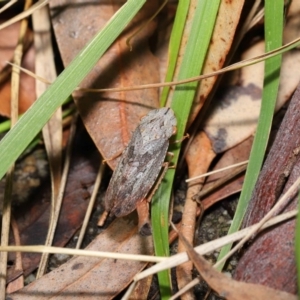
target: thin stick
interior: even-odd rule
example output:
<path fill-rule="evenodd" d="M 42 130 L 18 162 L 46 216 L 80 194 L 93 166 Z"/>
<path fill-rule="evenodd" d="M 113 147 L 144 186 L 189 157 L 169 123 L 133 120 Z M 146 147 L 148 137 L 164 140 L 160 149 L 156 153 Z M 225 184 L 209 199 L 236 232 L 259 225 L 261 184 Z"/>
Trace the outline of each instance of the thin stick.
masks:
<path fill-rule="evenodd" d="M 18 1 L 19 0 L 12 0 L 10 1 L 3 6 L 0 10 L 0 13 L 2 13 Z"/>
<path fill-rule="evenodd" d="M 89 250 L 73 249 L 57 247 L 48 247 L 41 245 L 33 245 L 31 246 L 6 246 L 0 247 L 0 252 L 18 252 L 16 251 L 24 252 L 47 253 L 59 253 L 73 255 L 79 255 L 89 257 L 99 257 L 139 261 L 152 262 L 157 262 L 158 264 L 138 274 L 134 278 L 136 281 L 146 277 L 146 276 L 154 274 L 159 271 L 174 267 L 189 260 L 186 253 L 177 254 L 171 257 L 162 257 L 145 255 L 125 254 L 112 252 L 93 251 Z M 244 237 L 256 224 L 230 235 L 226 236 L 196 247 L 195 250 L 201 255 L 209 253 L 225 245 L 236 241 Z M 263 225 L 262 230 L 294 217 L 298 214 L 298 210 L 293 210 L 286 213 L 282 214 L 273 218 Z"/>
<path fill-rule="evenodd" d="M 190 178 L 186 180 L 186 182 L 190 182 L 200 178 L 210 176 L 210 175 L 218 173 L 232 168 L 238 167 L 243 165 L 248 164 L 249 160 L 248 160 L 235 164 L 231 165 L 220 169 L 205 173 L 206 174 L 201 174 L 201 175 Z"/>
<path fill-rule="evenodd" d="M 147 84 L 135 86 L 131 86 L 122 88 L 117 88 L 95 89 L 90 89 L 77 87 L 76 90 L 79 90 L 83 92 L 101 93 L 104 92 L 122 92 L 138 90 L 154 88 L 161 87 L 169 87 L 193 82 L 202 80 L 211 77 L 217 76 L 224 73 L 235 70 L 261 62 L 267 59 L 280 54 L 284 52 L 292 49 L 296 47 L 300 44 L 300 37 L 299 37 L 281 47 L 258 56 L 235 63 L 219 70 L 211 73 L 193 77 L 186 79 L 176 81 L 161 83 Z M 33 77 L 48 83 L 52 84 L 44 79 L 36 75 L 32 72 L 24 68 L 19 67 L 23 72 Z M 8 64 L 12 64 L 11 63 L 7 61 Z"/>
<path fill-rule="evenodd" d="M 247 234 L 235 247 L 231 249 L 231 251 L 215 264 L 215 268 L 216 267 L 220 265 L 225 261 L 241 247 L 246 242 L 256 234 L 257 234 L 262 226 L 275 215 L 283 209 L 291 199 L 289 199 L 295 191 L 299 188 L 300 182 L 300 176 L 288 190 L 279 200 L 269 212 L 262 218 L 260 222 L 254 225 L 253 227 Z"/>
<path fill-rule="evenodd" d="M 93 189 L 93 191 L 90 200 L 81 229 L 76 246 L 76 249 L 79 249 L 81 247 L 82 241 L 84 237 L 87 227 L 94 205 L 96 198 L 102 179 L 105 168 L 105 165 L 101 162 L 100 161 L 100 166 Z"/>
<path fill-rule="evenodd" d="M 26 8 L 25 11 L 14 17 L 9 19 L 8 21 L 1 24 L 0 26 L 0 30 L 1 30 L 23 19 L 24 19 L 29 16 L 35 11 L 48 4 L 49 0 L 40 0 L 37 2 L 29 8 Z"/>
<path fill-rule="evenodd" d="M 137 281 L 154 274 L 160 271 L 172 268 L 184 263 L 189 260 L 187 253 L 180 253 L 168 258 L 165 256 L 163 261 L 157 264 L 138 274 L 134 277 L 134 281 L 129 288 L 132 290 L 132 286 L 136 284 Z M 222 247 L 227 244 L 234 242 L 242 238 L 253 228 L 256 224 L 232 234 L 215 240 L 199 246 L 193 249 L 200 255 L 204 255 Z M 270 227 L 283 221 L 285 221 L 296 216 L 298 214 L 298 210 L 293 210 L 286 213 L 282 214 L 273 218 L 263 225 L 263 226 L 260 230 Z M 124 294 L 122 300 L 129 299 L 130 295 L 129 293 L 126 293 L 126 299 Z"/>
<path fill-rule="evenodd" d="M 225 236 L 215 240 L 196 247 L 195 250 L 198 253 L 202 255 L 209 253 L 226 245 L 234 242 L 241 239 L 257 225 L 256 224 L 249 227 L 232 234 Z M 169 269 L 187 261 L 189 259 L 186 253 L 181 253 L 165 259 L 165 261 L 159 263 L 136 275 L 133 279 L 136 281 L 163 270 Z M 299 210 L 293 210 L 289 212 L 273 218 L 263 225 L 263 227 L 259 229 L 262 230 L 269 227 L 286 220 L 292 218 L 296 216 Z"/>
<path fill-rule="evenodd" d="M 58 197 L 57 197 L 55 205 L 55 209 L 53 213 L 53 217 L 51 218 L 51 222 L 47 236 L 45 244 L 47 245 L 51 244 L 54 236 L 57 223 L 64 193 L 65 187 L 67 181 L 67 177 L 69 170 L 71 158 L 72 145 L 74 138 L 76 130 L 76 126 L 77 116 L 76 114 L 73 118 L 73 124 L 72 124 L 69 138 L 67 146 L 66 155 L 63 171 L 62 176 Z M 37 278 L 41 277 L 45 272 L 48 260 L 49 254 L 50 253 L 45 251 L 45 252 L 42 256 L 40 264 L 37 275 Z"/>
<path fill-rule="evenodd" d="M 217 180 L 212 184 L 207 187 L 206 187 L 196 194 L 193 198 L 193 199 L 197 201 L 197 200 L 202 199 L 206 196 L 234 178 L 241 173 L 246 170 L 247 165 L 243 165 L 232 171 L 232 172 Z"/>

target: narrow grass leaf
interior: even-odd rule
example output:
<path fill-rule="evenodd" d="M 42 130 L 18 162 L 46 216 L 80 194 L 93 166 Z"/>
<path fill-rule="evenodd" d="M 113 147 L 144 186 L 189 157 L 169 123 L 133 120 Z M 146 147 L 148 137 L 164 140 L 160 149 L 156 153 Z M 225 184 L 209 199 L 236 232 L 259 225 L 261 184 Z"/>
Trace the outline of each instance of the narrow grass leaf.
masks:
<path fill-rule="evenodd" d="M 213 30 L 219 6 L 220 1 L 213 1 L 207 0 L 198 2 L 195 13 L 191 25 L 191 30 L 178 76 L 178 80 L 196 76 L 200 74 L 203 66 Z M 169 206 L 175 170 L 171 168 L 167 173 L 158 190 L 154 197 L 152 204 L 152 221 L 155 252 L 157 256 L 169 256 L 168 231 Z M 178 121 L 176 139 L 180 140 L 184 135 L 188 118 L 193 101 L 197 91 L 198 82 L 193 82 L 176 87 L 171 106 L 174 111 Z M 162 299 L 168 299 L 171 294 L 171 284 L 168 271 L 158 273 L 161 296 Z M 174 155 L 172 162 L 176 165 L 179 156 L 180 148 L 180 144 L 175 144 L 170 148 Z"/>
<path fill-rule="evenodd" d="M 171 82 L 173 78 L 176 66 L 178 56 L 182 37 L 185 25 L 190 4 L 190 0 L 179 0 L 176 15 L 173 26 L 169 44 L 169 60 L 167 72 L 165 79 L 165 82 Z M 164 87 L 162 91 L 160 102 L 160 106 L 165 106 L 169 93 L 170 87 Z"/>
<path fill-rule="evenodd" d="M 262 101 L 259 119 L 247 169 L 243 187 L 239 201 L 234 218 L 228 233 L 229 234 L 237 231 L 241 225 L 244 216 L 249 202 L 263 162 L 271 128 L 276 102 L 279 84 L 280 71 L 282 56 L 278 55 L 267 60 L 266 59 L 265 65 L 264 86 L 262 96 Z M 267 0 L 265 2 L 265 48 L 266 52 L 279 48 L 282 44 L 284 0 L 275 1 Z M 228 246 L 223 247 L 219 255 L 218 260 L 225 256 L 229 251 L 232 244 L 226 245 Z M 224 267 L 224 263 L 217 268 L 220 270 Z"/>

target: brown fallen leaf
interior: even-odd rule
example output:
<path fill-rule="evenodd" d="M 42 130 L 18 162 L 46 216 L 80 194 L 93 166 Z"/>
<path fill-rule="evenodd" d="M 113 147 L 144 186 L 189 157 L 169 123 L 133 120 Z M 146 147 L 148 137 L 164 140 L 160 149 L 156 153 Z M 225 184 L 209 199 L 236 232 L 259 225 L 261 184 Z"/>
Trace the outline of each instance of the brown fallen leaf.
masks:
<path fill-rule="evenodd" d="M 147 263 L 145 262 L 131 261 L 119 259 L 94 258 L 90 257 L 74 257 L 68 262 L 17 292 L 8 296 L 13 300 L 54 299 L 59 300 L 80 295 L 80 299 L 98 300 L 111 299 L 115 296 L 131 282 L 134 275 L 144 268 Z M 111 252 L 153 255 L 152 237 L 143 237 L 137 233 L 137 218 L 132 214 L 127 217 L 117 219 L 90 244 L 86 249 Z"/>
<path fill-rule="evenodd" d="M 263 77 L 264 65 L 261 63 L 241 69 L 240 74 L 239 82 L 222 89 L 216 96 L 208 113 L 209 115 L 204 130 L 210 138 L 213 144 L 213 147 L 216 153 L 220 153 L 242 142 L 255 132 L 260 109 L 261 93 L 263 82 Z M 300 65 L 300 51 L 296 50 L 283 55 L 281 71 L 280 84 L 277 100 L 276 110 L 279 110 L 290 97 L 296 88 L 300 78 L 300 72 L 298 72 Z M 259 55 L 264 52 L 264 42 L 258 42 L 251 47 L 243 54 L 242 59 L 245 59 Z"/>
<path fill-rule="evenodd" d="M 24 280 L 22 264 L 22 256 L 20 252 L 16 252 L 16 256 L 15 263 L 12 269 L 12 273 L 16 273 L 15 274 L 19 273 L 21 274 L 17 276 L 15 280 L 13 280 L 6 285 L 6 293 L 12 293 L 24 287 Z M 14 218 L 12 218 L 11 221 L 11 226 L 16 246 L 20 246 L 20 237 L 18 227 L 16 222 Z"/>
<path fill-rule="evenodd" d="M 228 181 L 218 188 L 208 193 L 206 192 L 214 186 L 217 181 L 223 178 L 232 174 L 235 169 L 229 169 L 211 175 L 208 177 L 203 188 L 199 194 L 200 199 L 205 210 L 217 202 L 231 195 L 240 191 L 242 187 L 244 177 L 243 172 Z M 248 139 L 225 152 L 224 154 L 217 163 L 212 170 L 212 171 L 224 168 L 231 165 L 247 160 L 249 157 L 253 139 L 253 137 L 249 137 Z M 205 193 L 205 196 L 202 195 Z"/>
<path fill-rule="evenodd" d="M 148 299 L 148 296 L 150 288 L 153 278 L 153 276 L 147 276 L 147 277 L 139 281 L 138 282 L 135 287 L 132 293 L 131 294 L 129 299 L 132 300 Z"/>
<path fill-rule="evenodd" d="M 208 50 L 206 59 L 202 73 L 205 74 L 221 69 L 224 64 L 229 51 L 230 51 L 235 33 L 239 22 L 241 10 L 245 1 L 235 0 L 233 1 L 221 1 L 217 18 L 209 49 Z M 201 81 L 198 89 L 198 93 L 195 98 L 189 119 L 189 125 L 193 122 L 202 107 L 204 102 L 211 91 L 216 81 L 217 77 L 211 77 Z M 177 62 L 177 67 L 175 71 L 175 75 L 173 79 L 176 80 L 182 61 L 181 60 L 185 51 L 186 43 L 190 36 L 190 28 L 189 24 L 184 30 Z M 195 6 L 191 5 L 187 19 L 191 20 L 195 12 Z M 171 90 L 168 100 L 172 99 L 172 92 Z"/>
<path fill-rule="evenodd" d="M 83 128 L 80 133 L 75 138 L 70 170 L 65 191 L 63 203 L 55 236 L 54 245 L 63 247 L 79 228 L 82 223 L 90 195 L 90 188 L 95 180 L 97 172 L 97 168 L 100 164 L 99 155 Z M 40 245 L 44 243 L 47 233 L 49 221 L 51 192 L 49 182 L 45 182 L 38 190 L 36 190 L 34 196 L 30 197 L 30 202 L 25 202 L 16 207 L 14 214 L 17 221 L 20 232 L 22 245 Z M 40 254 L 34 253 L 22 253 L 23 263 L 23 267 L 25 275 L 30 274 L 38 265 L 40 258 Z M 15 274 L 9 272 L 8 280 L 14 279 Z M 14 253 L 9 253 L 10 260 L 14 262 Z"/>
<path fill-rule="evenodd" d="M 159 106 L 158 97 L 158 89 L 146 89 L 146 90 L 115 93 L 74 93 L 75 100 L 84 123 L 88 131 L 100 152 L 105 159 L 113 158 L 119 155 L 127 144 L 140 119 L 147 114 L 149 110 Z M 158 62 L 149 49 L 148 41 L 155 28 L 155 21 L 148 24 L 132 41 L 132 52 L 126 43 L 126 39 L 142 25 L 144 21 L 150 18 L 158 7 L 157 1 L 147 1 L 143 8 L 121 36 L 109 49 L 82 83 L 81 88 L 98 88 L 121 87 L 150 83 L 159 82 L 159 71 Z M 64 65 L 68 65 L 75 56 L 92 37 L 101 29 L 117 10 L 119 6 L 111 4 L 111 2 L 86 2 L 83 6 L 80 0 L 55 0 L 50 2 L 53 26 Z M 115 168 L 117 159 L 107 160 L 111 168 Z"/>
<path fill-rule="evenodd" d="M 244 179 L 244 174 L 245 173 L 241 172 L 237 175 L 233 177 L 231 176 L 239 168 L 229 169 L 225 171 L 218 172 L 208 177 L 202 190 L 198 194 L 197 196 L 201 202 L 204 210 L 208 208 L 217 202 L 223 199 L 240 191 L 242 187 Z M 219 160 L 214 167 L 212 171 L 218 170 L 223 168 L 237 163 L 243 161 L 248 160 L 253 140 L 253 136 L 250 136 L 249 138 L 236 146 L 226 151 Z M 273 141 L 274 137 L 276 134 L 286 111 L 286 108 L 282 108 L 274 117 L 273 126 L 270 139 Z M 231 177 L 228 181 L 228 178 L 223 184 L 219 185 L 219 181 L 223 181 L 227 177 Z"/>
<path fill-rule="evenodd" d="M 271 299 L 274 300 L 295 300 L 299 298 L 295 295 L 285 292 L 260 285 L 241 282 L 236 281 L 230 278 L 226 275 L 221 273 L 213 268 L 202 256 L 196 253 L 196 252 L 184 236 L 179 233 L 179 237 L 185 246 L 187 251 L 188 255 L 193 262 L 196 268 L 201 275 L 202 279 L 206 281 L 208 285 L 222 297 L 229 300 L 254 300 L 252 299 L 259 300 Z"/>
<path fill-rule="evenodd" d="M 10 77 L 11 71 L 11 66 L 8 66 L 6 62 L 12 60 L 14 50 L 17 44 L 20 28 L 20 22 L 17 22 L 6 28 L 1 31 L 0 40 L 0 68 L 1 72 L 0 81 L 0 94 L 1 98 L 0 105 L 0 114 L 9 117 L 10 115 L 11 89 Z M 25 112 L 36 99 L 35 90 L 35 79 L 21 71 L 20 78 L 19 110 L 20 114 Z M 26 37 L 26 41 L 24 47 L 24 56 L 22 62 L 22 67 L 34 72 L 35 53 L 32 41 L 33 37 L 32 33 L 29 29 Z M 0 20 L 1 24 L 4 20 Z"/>
<path fill-rule="evenodd" d="M 231 48 L 238 24 L 239 24 L 241 12 L 245 2 L 236 0 L 228 2 L 226 1 L 221 1 L 213 35 L 211 41 L 210 47 L 209 47 L 205 64 L 202 73 L 207 74 L 222 68 L 226 60 L 228 54 Z M 212 90 L 217 79 L 217 76 L 201 80 L 196 99 L 194 102 L 192 112 L 189 118 L 190 125 L 196 117 L 203 104 L 203 99 L 206 99 Z"/>
<path fill-rule="evenodd" d="M 216 95 L 209 112 L 209 116 L 204 129 L 213 142 L 214 149 L 218 154 L 232 147 L 241 142 L 250 136 L 255 132 L 258 116 L 260 110 L 261 90 L 263 85 L 264 63 L 259 63 L 242 69 L 237 72 L 238 78 L 228 86 L 221 90 Z M 291 96 L 295 90 L 300 79 L 300 75 L 299 71 L 300 65 L 300 52 L 298 48 L 297 50 L 288 52 L 283 55 L 280 78 L 280 84 L 277 98 L 276 111 L 278 111 Z M 300 1 L 298 0 L 292 3 L 284 30 L 283 37 L 287 42 L 294 36 L 299 36 L 299 13 Z M 241 59 L 246 59 L 263 54 L 265 50 L 263 41 L 259 41 L 247 49 L 242 55 Z"/>

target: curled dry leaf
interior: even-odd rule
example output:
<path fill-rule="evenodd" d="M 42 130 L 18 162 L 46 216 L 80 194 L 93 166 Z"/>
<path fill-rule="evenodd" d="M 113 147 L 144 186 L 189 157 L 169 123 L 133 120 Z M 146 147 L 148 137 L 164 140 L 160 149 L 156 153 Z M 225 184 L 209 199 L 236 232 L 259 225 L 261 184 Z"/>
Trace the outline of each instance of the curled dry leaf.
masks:
<path fill-rule="evenodd" d="M 120 154 L 129 141 L 132 133 L 142 117 L 146 115 L 150 109 L 158 108 L 158 89 L 147 89 L 146 90 L 115 93 L 82 93 L 76 92 L 74 96 L 81 116 L 88 131 L 102 155 L 107 159 L 114 158 Z M 152 34 L 155 27 L 155 21 L 148 24 L 132 41 L 132 52 L 126 42 L 127 38 L 137 30 L 148 19 L 153 15 L 157 8 L 157 1 L 147 1 L 143 8 L 121 36 L 109 49 L 82 83 L 81 88 L 102 88 L 125 87 L 142 84 L 159 82 L 158 64 L 157 60 L 149 50 L 148 41 Z M 88 2 L 82 5 L 82 1 L 76 0 L 55 0 L 50 2 L 53 19 L 54 29 L 60 51 L 64 64 L 68 65 L 75 56 L 92 37 L 100 30 L 119 8 L 117 5 L 113 5 L 109 2 Z M 116 165 L 116 159 L 111 159 L 106 162 L 114 169 Z"/>
<path fill-rule="evenodd" d="M 276 300 L 294 300 L 298 299 L 297 296 L 288 293 L 263 286 L 257 284 L 253 284 L 241 282 L 236 281 L 230 278 L 226 275 L 221 273 L 213 268 L 201 255 L 197 254 L 193 248 L 188 242 L 183 235 L 179 234 L 180 239 L 184 244 L 186 248 L 188 255 L 194 264 L 201 276 L 213 290 L 217 292 L 221 296 L 228 300 L 254 300 L 252 299 L 261 300 L 269 299 Z"/>

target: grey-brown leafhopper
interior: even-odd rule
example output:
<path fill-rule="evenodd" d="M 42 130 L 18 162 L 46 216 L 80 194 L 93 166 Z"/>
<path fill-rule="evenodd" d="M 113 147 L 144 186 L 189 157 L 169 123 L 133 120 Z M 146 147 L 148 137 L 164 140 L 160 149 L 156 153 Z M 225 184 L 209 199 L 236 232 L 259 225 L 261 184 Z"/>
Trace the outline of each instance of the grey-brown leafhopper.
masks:
<path fill-rule="evenodd" d="M 172 109 L 163 107 L 159 109 L 151 110 L 141 121 L 133 133 L 129 143 L 123 152 L 119 162 L 111 178 L 105 197 L 105 213 L 97 224 L 102 225 L 108 213 L 117 217 L 126 216 L 137 208 L 142 202 L 146 200 L 155 182 L 159 175 L 162 168 L 169 144 L 169 139 L 176 131 L 177 120 Z"/>

